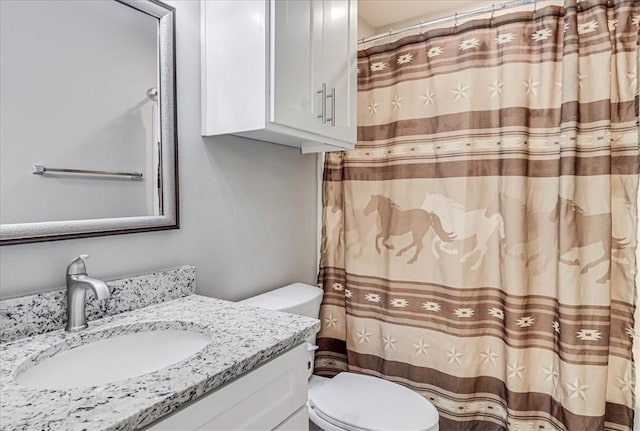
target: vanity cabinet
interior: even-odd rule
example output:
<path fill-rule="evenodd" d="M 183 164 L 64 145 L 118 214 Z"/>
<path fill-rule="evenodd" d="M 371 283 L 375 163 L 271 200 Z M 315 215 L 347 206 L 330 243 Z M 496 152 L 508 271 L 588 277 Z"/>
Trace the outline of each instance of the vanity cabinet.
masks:
<path fill-rule="evenodd" d="M 172 414 L 153 423 L 146 429 L 156 431 L 181 430 L 270 430 L 285 431 L 307 429 L 308 425 L 307 403 L 307 367 L 308 355 L 306 342 L 284 353 L 268 362 L 212 392 L 201 397 Z"/>
<path fill-rule="evenodd" d="M 356 0 L 263 0 L 239 1 L 203 0 L 201 4 L 202 66 L 202 136 L 230 134 L 301 148 L 302 153 L 351 149 L 356 142 L 357 105 L 356 71 L 357 53 L 356 26 L 357 15 Z"/>

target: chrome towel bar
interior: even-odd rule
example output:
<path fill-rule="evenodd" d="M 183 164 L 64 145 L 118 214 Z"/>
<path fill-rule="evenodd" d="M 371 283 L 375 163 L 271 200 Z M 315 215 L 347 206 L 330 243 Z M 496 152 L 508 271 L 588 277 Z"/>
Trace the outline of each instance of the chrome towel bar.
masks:
<path fill-rule="evenodd" d="M 93 170 L 77 169 L 55 168 L 46 167 L 43 165 L 36 165 L 38 164 L 32 166 L 33 174 L 39 175 L 43 175 L 48 172 L 62 173 L 79 174 L 97 175 L 114 176 L 121 176 L 128 177 L 133 180 L 141 180 L 144 174 L 137 172 L 121 172 L 109 171 Z"/>

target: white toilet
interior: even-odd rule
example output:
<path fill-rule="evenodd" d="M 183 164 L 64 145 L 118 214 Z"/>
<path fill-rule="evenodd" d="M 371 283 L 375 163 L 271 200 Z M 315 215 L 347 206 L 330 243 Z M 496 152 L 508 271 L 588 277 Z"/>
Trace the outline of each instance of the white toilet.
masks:
<path fill-rule="evenodd" d="M 308 413 L 310 420 L 324 431 L 438 431 L 438 411 L 429 401 L 415 392 L 401 385 L 378 378 L 344 371 L 331 379 L 312 375 L 315 337 L 308 340 L 310 344 Z M 296 283 L 241 301 L 242 303 L 259 307 L 318 318 L 323 293 L 322 289 L 302 283 Z"/>

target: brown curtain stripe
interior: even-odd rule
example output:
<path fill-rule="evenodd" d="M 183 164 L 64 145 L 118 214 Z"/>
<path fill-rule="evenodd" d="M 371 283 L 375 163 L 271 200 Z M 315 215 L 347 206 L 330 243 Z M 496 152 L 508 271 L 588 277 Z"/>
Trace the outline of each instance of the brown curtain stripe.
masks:
<path fill-rule="evenodd" d="M 637 175 L 640 157 L 636 156 L 627 156 L 617 157 L 603 156 L 586 159 L 577 157 L 562 157 L 559 162 L 550 162 L 520 159 L 474 160 L 472 164 L 467 161 L 395 165 L 391 166 L 380 166 L 374 171 L 367 167 L 354 166 L 341 169 L 333 169 L 325 167 L 325 181 L 383 181 L 409 179 L 432 178 L 515 176 L 542 177 L 556 178 L 560 176 L 630 175 Z"/>
<path fill-rule="evenodd" d="M 428 118 L 405 120 L 379 125 L 358 127 L 358 141 L 373 141 L 383 139 L 391 139 L 395 136 L 395 130 L 403 129 L 403 136 L 436 134 L 463 130 L 468 129 L 476 131 L 486 127 L 493 127 L 499 120 L 501 127 L 517 127 L 522 126 L 535 129 L 551 129 L 555 127 L 561 122 L 579 121 L 581 131 L 589 124 L 604 121 L 618 123 L 630 123 L 625 129 L 616 131 L 620 133 L 633 133 L 636 119 L 635 111 L 636 107 L 635 100 L 611 104 L 609 101 L 597 101 L 581 105 L 576 102 L 564 103 L 560 109 L 530 109 L 523 107 L 510 107 L 495 111 L 486 111 L 464 112 Z M 609 130 L 604 125 L 588 131 Z M 557 137 L 557 132 L 547 131 L 548 136 Z M 567 132 L 568 128 L 562 131 Z"/>

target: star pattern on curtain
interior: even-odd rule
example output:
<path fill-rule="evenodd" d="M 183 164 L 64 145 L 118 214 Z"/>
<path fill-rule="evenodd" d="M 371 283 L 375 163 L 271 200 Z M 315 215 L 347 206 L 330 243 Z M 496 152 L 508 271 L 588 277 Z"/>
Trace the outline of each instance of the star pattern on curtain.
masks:
<path fill-rule="evenodd" d="M 500 356 L 496 353 L 491 350 L 491 347 L 486 347 L 488 348 L 484 351 L 479 353 L 482 359 L 482 364 L 487 366 L 490 362 L 492 365 L 496 365 L 496 359 L 500 358 Z"/>
<path fill-rule="evenodd" d="M 532 76 L 529 76 L 528 80 L 526 81 L 522 81 L 522 84 L 525 88 L 525 94 L 529 95 L 530 94 L 534 95 L 532 96 L 537 96 L 536 87 L 540 86 L 540 82 L 534 80 Z"/>
<path fill-rule="evenodd" d="M 550 38 L 552 34 L 552 31 L 548 28 L 544 28 L 538 30 L 531 34 L 531 39 L 537 42 L 546 40 Z"/>
<path fill-rule="evenodd" d="M 399 308 L 406 308 L 409 304 L 409 303 L 406 299 L 400 298 L 394 298 L 390 300 L 390 304 L 392 307 Z"/>
<path fill-rule="evenodd" d="M 624 375 L 618 376 L 616 376 L 616 381 L 618 382 L 620 390 L 623 392 L 627 392 L 632 393 L 633 389 L 633 379 L 630 372 L 627 371 Z"/>
<path fill-rule="evenodd" d="M 545 375 L 545 381 L 550 381 L 554 386 L 556 385 L 558 381 L 560 376 L 559 373 L 553 364 L 548 367 L 543 367 L 541 368 Z"/>
<path fill-rule="evenodd" d="M 413 59 L 414 55 L 410 53 L 408 53 L 406 54 L 400 55 L 397 59 L 397 64 L 403 64 L 410 63 Z"/>
<path fill-rule="evenodd" d="M 446 352 L 448 359 L 448 363 L 454 363 L 458 365 L 461 365 L 461 358 L 464 357 L 464 353 L 457 350 L 455 345 L 453 346 L 452 346 L 451 350 Z"/>
<path fill-rule="evenodd" d="M 523 328 L 532 326 L 534 324 L 535 320 L 533 317 L 529 316 L 524 316 L 519 319 L 518 319 L 516 323 L 519 327 Z"/>
<path fill-rule="evenodd" d="M 495 39 L 495 43 L 499 45 L 500 45 L 514 41 L 516 37 L 515 33 L 511 32 L 507 33 L 499 34 Z"/>
<path fill-rule="evenodd" d="M 586 401 L 587 399 L 587 393 L 591 386 L 589 385 L 583 384 L 581 380 L 577 376 L 573 382 L 565 382 L 565 386 L 567 390 L 568 395 L 570 399 L 579 398 Z"/>
<path fill-rule="evenodd" d="M 472 39 L 463 40 L 459 45 L 458 47 L 460 51 L 464 51 L 470 49 L 478 47 L 480 45 L 480 41 L 476 38 L 472 38 Z"/>
<path fill-rule="evenodd" d="M 372 72 L 381 71 L 385 70 L 386 68 L 386 63 L 382 62 L 376 62 L 371 64 L 370 68 Z"/>
<path fill-rule="evenodd" d="M 439 312 L 441 309 L 441 305 L 435 302 L 428 301 L 423 303 L 422 304 L 422 308 L 427 311 L 434 312 Z"/>
<path fill-rule="evenodd" d="M 454 312 L 455 315 L 460 318 L 469 318 L 473 317 L 475 311 L 471 308 L 457 308 Z"/>
<path fill-rule="evenodd" d="M 502 96 L 502 90 L 504 86 L 504 82 L 500 81 L 497 77 L 494 82 L 486 87 L 490 90 L 490 95 L 492 98 L 496 96 Z"/>
<path fill-rule="evenodd" d="M 504 320 L 504 311 L 500 309 L 493 307 L 488 310 L 488 314 L 491 316 L 499 319 Z"/>
<path fill-rule="evenodd" d="M 457 87 L 453 89 L 450 90 L 451 92 L 454 96 L 454 101 L 457 102 L 461 100 L 467 100 L 467 91 L 472 87 L 464 85 L 460 82 L 459 82 Z"/>
<path fill-rule="evenodd" d="M 382 337 L 384 348 L 386 350 L 396 350 L 396 348 L 395 344 L 398 340 L 394 339 L 390 333 L 388 333 Z"/>
<path fill-rule="evenodd" d="M 328 328 L 335 328 L 337 327 L 338 319 L 333 316 L 333 314 L 331 314 L 326 318 L 324 320 Z"/>
<path fill-rule="evenodd" d="M 415 354 L 419 356 L 420 355 L 428 356 L 428 350 L 431 346 L 427 343 L 424 342 L 422 338 L 420 338 L 417 342 L 413 343 L 413 347 L 415 348 Z"/>
<path fill-rule="evenodd" d="M 435 46 L 437 47 L 432 47 L 428 49 L 427 53 L 427 57 L 430 58 L 432 58 L 440 55 L 444 53 L 444 49 L 441 47 L 439 47 Z"/>
<path fill-rule="evenodd" d="M 401 109 L 402 105 L 402 102 L 406 99 L 403 97 L 401 97 L 396 93 L 394 97 L 391 102 L 392 106 L 394 111 L 397 110 Z"/>
<path fill-rule="evenodd" d="M 523 378 L 523 374 L 526 370 L 526 367 L 522 365 L 516 360 L 512 361 L 514 362 L 508 363 L 507 367 L 508 371 L 508 377 L 513 378 L 517 378 L 515 379 L 522 380 Z"/>
<path fill-rule="evenodd" d="M 342 291 L 344 288 L 343 284 L 335 282 L 331 284 L 332 289 L 333 289 L 337 291 Z"/>
<path fill-rule="evenodd" d="M 362 328 L 361 330 L 356 332 L 356 337 L 358 338 L 358 342 L 361 343 L 369 343 L 369 339 L 372 335 L 372 334 L 368 332 L 366 328 Z"/>
<path fill-rule="evenodd" d="M 377 109 L 379 106 L 379 104 L 375 103 L 374 99 L 373 101 L 372 99 L 367 107 L 370 116 L 373 115 L 375 115 L 377 113 Z"/>
<path fill-rule="evenodd" d="M 430 88 L 428 88 L 425 93 L 420 97 L 423 101 L 423 105 L 425 108 L 429 105 L 433 105 L 434 103 L 434 99 L 435 93 L 432 92 Z"/>
<path fill-rule="evenodd" d="M 576 332 L 576 334 L 577 338 L 583 341 L 597 341 L 597 340 L 601 339 L 602 335 L 603 334 L 595 329 L 581 329 L 580 331 Z"/>
<path fill-rule="evenodd" d="M 382 298 L 381 297 L 379 294 L 371 293 L 367 293 L 365 296 L 365 300 L 370 302 L 379 303 L 380 303 Z"/>

